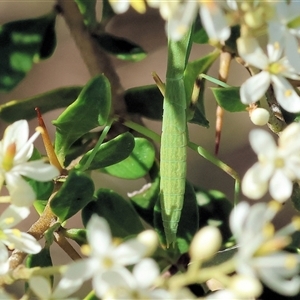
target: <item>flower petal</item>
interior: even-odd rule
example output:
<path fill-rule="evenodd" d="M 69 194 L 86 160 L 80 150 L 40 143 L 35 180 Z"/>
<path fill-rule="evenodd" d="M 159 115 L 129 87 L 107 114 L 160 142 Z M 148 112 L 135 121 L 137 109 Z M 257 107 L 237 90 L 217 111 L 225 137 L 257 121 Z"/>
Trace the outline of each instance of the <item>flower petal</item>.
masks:
<path fill-rule="evenodd" d="M 240 92 L 241 102 L 245 104 L 249 104 L 257 102 L 265 93 L 269 87 L 271 82 L 270 74 L 265 71 L 263 71 L 247 79 L 242 85 L 240 89 Z"/>
<path fill-rule="evenodd" d="M 135 278 L 139 287 L 145 289 L 150 288 L 151 286 L 158 277 L 160 272 L 158 267 L 156 263 L 153 259 L 149 258 L 144 259 L 134 266 L 133 271 L 132 271 Z"/>
<path fill-rule="evenodd" d="M 0 243 L 0 275 L 3 275 L 7 273 L 9 269 L 9 262 L 8 260 L 9 256 L 8 251 L 5 245 L 1 242 Z"/>
<path fill-rule="evenodd" d="M 300 110 L 300 98 L 298 94 L 296 92 L 291 84 L 284 77 L 278 76 L 274 76 L 273 74 L 272 79 L 272 80 L 274 91 L 276 98 L 279 103 L 286 111 L 291 112 L 299 112 Z"/>
<path fill-rule="evenodd" d="M 243 178 L 242 183 L 242 190 L 244 195 L 251 199 L 258 199 L 260 198 L 267 192 L 268 188 L 268 181 L 266 180 L 262 180 L 261 177 L 258 177 L 258 174 L 262 174 L 260 173 L 265 169 L 261 167 L 259 163 L 257 163 L 251 167 L 246 173 Z"/>
<path fill-rule="evenodd" d="M 143 258 L 147 252 L 147 247 L 136 239 L 134 238 L 129 240 L 128 240 L 123 243 L 116 248 L 112 254 L 116 263 L 120 264 L 121 265 L 130 265 L 136 263 L 142 259 L 140 258 Z"/>
<path fill-rule="evenodd" d="M 31 290 L 35 293 L 35 295 L 39 297 L 39 299 L 50 299 L 51 295 L 51 289 L 50 284 L 48 280 L 41 276 L 34 276 L 30 278 L 28 282 Z"/>
<path fill-rule="evenodd" d="M 6 180 L 7 188 L 11 197 L 11 203 L 17 206 L 27 206 L 25 207 L 31 206 L 33 202 L 36 198 L 36 195 L 34 191 L 30 185 L 23 178 L 17 174 L 11 172 L 7 172 L 9 173 L 6 173 Z"/>
<path fill-rule="evenodd" d="M 270 181 L 270 183 L 269 190 L 272 197 L 276 200 L 282 203 L 283 202 L 287 200 L 291 196 L 293 188 L 293 185 L 290 179 L 286 177 L 282 170 L 278 169 L 273 176 Z"/>
<path fill-rule="evenodd" d="M 42 159 L 40 160 L 31 161 L 21 164 L 17 165 L 11 170 L 14 172 L 22 175 L 35 180 L 43 182 L 49 181 L 56 177 L 60 174 L 59 170 L 54 166 L 46 163 Z"/>
<path fill-rule="evenodd" d="M 200 10 L 200 15 L 204 28 L 208 35 L 211 40 L 224 42 L 225 41 L 229 38 L 231 32 L 221 7 L 219 5 L 216 1 L 204 2 L 203 0 Z"/>
<path fill-rule="evenodd" d="M 107 222 L 104 218 L 99 217 L 98 215 L 94 214 L 90 219 L 87 225 L 87 239 L 91 247 L 93 253 L 91 254 L 95 254 L 100 256 L 104 255 L 108 252 L 111 247 L 112 243 L 112 239 L 111 232 L 109 226 Z"/>
<path fill-rule="evenodd" d="M 251 65 L 256 67 L 262 70 L 267 68 L 267 67 L 269 63 L 269 59 L 259 45 L 257 39 L 249 37 L 242 37 L 244 38 L 239 38 L 237 39 L 237 43 L 239 54 L 243 60 L 244 60 Z M 253 90 L 255 90 L 257 86 L 253 86 Z"/>
<path fill-rule="evenodd" d="M 275 154 L 277 150 L 277 146 L 271 134 L 268 132 L 264 130 L 260 129 L 252 129 L 249 135 L 249 141 L 252 148 L 257 155 L 264 155 L 268 157 L 273 157 Z"/>
<path fill-rule="evenodd" d="M 8 246 L 13 246 L 14 248 L 30 254 L 34 254 L 39 253 L 42 248 L 41 246 L 32 235 L 22 232 L 16 229 L 5 229 L 3 231 L 7 237 L 5 241 L 2 241 Z"/>
<path fill-rule="evenodd" d="M 0 227 L 2 230 L 5 229 L 13 227 L 17 224 L 23 220 L 27 218 L 30 213 L 30 209 L 26 207 L 20 207 L 13 205 L 9 205 L 4 211 L 0 217 Z"/>

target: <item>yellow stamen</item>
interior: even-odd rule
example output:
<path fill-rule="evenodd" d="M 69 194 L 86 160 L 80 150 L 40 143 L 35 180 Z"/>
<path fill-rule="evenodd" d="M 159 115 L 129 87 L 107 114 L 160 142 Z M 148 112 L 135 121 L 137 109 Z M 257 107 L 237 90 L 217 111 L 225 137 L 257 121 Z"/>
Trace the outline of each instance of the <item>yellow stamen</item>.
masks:
<path fill-rule="evenodd" d="M 291 243 L 291 238 L 289 237 L 285 237 L 281 236 L 283 237 L 277 237 L 271 240 L 267 241 L 263 244 L 262 244 L 260 248 L 256 251 L 255 256 L 260 256 L 267 255 L 267 254 L 275 252 L 282 249 Z"/>
<path fill-rule="evenodd" d="M 263 234 L 265 238 L 270 238 L 274 236 L 275 229 L 273 224 L 272 223 L 268 223 L 264 226 L 263 230 Z"/>
<path fill-rule="evenodd" d="M 291 223 L 292 223 L 296 230 L 300 230 L 300 217 L 298 216 L 294 216 L 292 219 Z"/>
<path fill-rule="evenodd" d="M 9 171 L 13 167 L 14 159 L 16 152 L 16 143 L 11 143 L 7 148 L 3 158 L 2 166 L 5 171 Z"/>
<path fill-rule="evenodd" d="M 81 246 L 81 250 L 82 254 L 87 255 L 85 256 L 89 256 L 91 253 L 91 249 L 89 245 L 86 244 Z"/>
<path fill-rule="evenodd" d="M 284 93 L 286 97 L 290 97 L 292 94 L 292 90 L 289 89 L 284 92 L 286 93 Z"/>
<path fill-rule="evenodd" d="M 5 219 L 4 222 L 8 225 L 13 223 L 14 222 L 14 218 L 13 217 L 9 217 Z"/>
<path fill-rule="evenodd" d="M 277 213 L 282 209 L 282 204 L 281 204 L 278 202 L 274 200 L 271 200 L 268 204 L 269 209 L 273 210 L 276 214 Z"/>
<path fill-rule="evenodd" d="M 14 234 L 15 236 L 20 238 L 21 236 L 21 231 L 20 230 L 15 228 L 16 229 L 12 229 L 13 236 Z"/>
<path fill-rule="evenodd" d="M 131 0 L 130 3 L 131 5 L 138 13 L 143 14 L 146 12 L 146 6 L 144 0 Z"/>
<path fill-rule="evenodd" d="M 291 269 L 295 268 L 295 267 L 298 263 L 298 262 L 295 256 L 291 254 L 289 255 L 287 255 L 286 262 L 286 264 L 285 265 L 287 269 Z"/>

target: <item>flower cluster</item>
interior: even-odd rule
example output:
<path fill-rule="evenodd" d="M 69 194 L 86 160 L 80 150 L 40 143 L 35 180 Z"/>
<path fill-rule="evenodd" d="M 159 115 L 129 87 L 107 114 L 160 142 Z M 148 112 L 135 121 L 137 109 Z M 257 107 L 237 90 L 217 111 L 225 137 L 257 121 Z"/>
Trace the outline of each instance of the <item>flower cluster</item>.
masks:
<path fill-rule="evenodd" d="M 259 199 L 269 190 L 272 198 L 280 202 L 284 202 L 291 196 L 293 189 L 293 182 L 300 179 L 300 123 L 291 123 L 281 134 L 279 138 L 279 145 L 277 146 L 271 134 L 261 129 L 255 129 L 251 131 L 249 137 L 251 146 L 258 156 L 258 162 L 253 165 L 246 173 L 242 182 L 242 189 L 244 194 L 248 197 L 254 199 Z"/>
<path fill-rule="evenodd" d="M 269 203 L 258 203 L 250 207 L 248 203 L 244 202 L 239 203 L 233 211 L 230 217 L 230 226 L 238 245 L 238 250 L 235 256 L 236 272 L 240 274 L 259 279 L 273 290 L 283 295 L 294 295 L 298 293 L 300 289 L 300 278 L 299 274 L 300 258 L 299 254 L 293 254 L 283 250 L 290 242 L 289 235 L 299 230 L 300 224 L 300 219 L 296 218 L 288 225 L 275 233 L 273 224 L 271 222 L 274 217 L 278 212 L 280 207 L 279 203 L 273 201 Z"/>
<path fill-rule="evenodd" d="M 9 254 L 8 250 L 12 250 L 16 249 L 31 254 L 36 254 L 41 250 L 41 246 L 32 235 L 23 232 L 13 227 L 29 216 L 30 212 L 29 208 L 33 203 L 36 197 L 35 193 L 28 180 L 49 181 L 59 175 L 58 169 L 47 163 L 42 159 L 34 160 L 30 161 L 34 150 L 33 143 L 40 133 L 37 132 L 29 139 L 29 127 L 27 121 L 20 120 L 7 127 L 4 133 L 4 137 L 0 142 L 0 191 L 5 183 L 9 194 L 8 199 L 9 205 L 2 213 L 0 217 L 0 275 L 4 275 L 9 269 Z"/>

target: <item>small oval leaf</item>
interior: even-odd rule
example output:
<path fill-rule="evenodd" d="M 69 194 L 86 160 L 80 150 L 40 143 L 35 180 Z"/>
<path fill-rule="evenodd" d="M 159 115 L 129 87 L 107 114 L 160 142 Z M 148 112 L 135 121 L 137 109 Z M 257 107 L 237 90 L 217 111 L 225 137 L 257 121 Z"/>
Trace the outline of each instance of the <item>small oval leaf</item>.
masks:
<path fill-rule="evenodd" d="M 102 34 L 93 35 L 93 36 L 97 42 L 104 50 L 122 60 L 133 61 L 138 62 L 136 61 L 140 61 L 146 57 L 146 53 L 145 52 L 141 47 L 134 43 L 130 41 L 123 38 L 118 37 L 111 34 L 106 33 L 102 33 Z"/>
<path fill-rule="evenodd" d="M 66 180 L 60 189 L 57 193 L 52 199 L 50 203 L 50 207 L 53 212 L 59 219 L 60 223 L 61 223 L 70 218 L 85 206 L 93 199 L 94 187 L 93 181 L 88 176 L 81 172 L 77 171 L 72 171 L 68 176 Z"/>
<path fill-rule="evenodd" d="M 133 135 L 128 132 L 126 132 L 107 142 L 102 144 L 101 145 L 94 158 L 87 170 L 94 170 L 106 167 L 117 163 L 127 158 L 133 150 L 135 143 Z M 85 165 L 91 154 L 93 150 L 91 150 L 85 154 L 80 161 L 74 168 L 79 169 Z"/>
<path fill-rule="evenodd" d="M 124 160 L 116 164 L 107 167 L 100 170 L 101 172 L 106 173 L 113 176 L 125 179 L 135 179 L 140 178 L 144 176 L 148 173 L 154 162 L 155 156 L 155 150 L 153 144 L 145 138 L 135 138 L 135 146 L 131 154 Z"/>
<path fill-rule="evenodd" d="M 78 86 L 74 86 L 72 87 L 66 87 L 57 89 L 28 98 L 20 100 L 13 100 L 6 103 L 0 106 L 0 118 L 5 121 L 11 123 L 21 119 L 25 119 L 29 120 L 37 117 L 35 109 L 38 106 L 42 114 L 55 109 L 66 107 L 75 101 L 82 89 L 82 87 Z"/>
<path fill-rule="evenodd" d="M 108 119 L 111 107 L 111 88 L 108 79 L 103 75 L 97 75 L 88 82 L 82 90 L 77 99 L 77 100 L 70 105 L 66 109 L 53 123 L 57 127 L 55 139 L 55 150 L 61 163 L 63 162 L 68 150 L 74 142 L 84 134 L 98 126 L 104 125 Z"/>
<path fill-rule="evenodd" d="M 0 42 L 1 46 L 0 53 L 0 92 L 7 92 L 13 89 L 26 75 L 31 69 L 33 64 L 41 59 L 49 57 L 53 52 L 56 45 L 56 39 L 54 29 L 56 14 L 52 12 L 39 18 L 15 21 L 5 24 L 0 27 Z"/>
<path fill-rule="evenodd" d="M 231 87 L 229 88 L 211 88 L 217 102 L 221 107 L 230 112 L 235 112 L 246 111 L 247 105 L 243 104 L 240 99 L 239 87 Z"/>
<path fill-rule="evenodd" d="M 144 230 L 144 228 L 137 214 L 134 209 L 129 202 L 124 199 L 119 195 L 113 191 L 108 189 L 99 189 L 96 194 L 96 200 L 89 203 L 82 211 L 82 216 L 83 224 L 86 226 L 91 216 L 95 214 L 105 218 L 109 224 L 113 235 L 115 237 L 125 238 L 131 235 L 137 234 Z"/>

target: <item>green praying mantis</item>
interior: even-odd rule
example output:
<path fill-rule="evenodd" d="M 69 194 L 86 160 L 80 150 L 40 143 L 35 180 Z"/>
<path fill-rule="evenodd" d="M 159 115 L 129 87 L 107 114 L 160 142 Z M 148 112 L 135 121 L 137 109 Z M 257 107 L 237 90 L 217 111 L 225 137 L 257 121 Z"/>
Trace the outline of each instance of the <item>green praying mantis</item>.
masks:
<path fill-rule="evenodd" d="M 166 238 L 167 246 L 174 245 L 176 241 L 176 235 L 183 205 L 184 199 L 186 176 L 186 170 L 187 146 L 197 151 L 201 155 L 225 171 L 236 180 L 235 192 L 237 196 L 239 189 L 239 180 L 238 176 L 232 169 L 202 148 L 194 144 L 188 140 L 187 121 L 187 113 L 188 101 L 185 90 L 184 79 L 184 75 L 187 64 L 191 46 L 191 32 L 189 32 L 179 41 L 173 41 L 169 39 L 168 46 L 168 60 L 165 85 L 163 89 L 164 98 L 160 156 L 160 201 L 163 225 Z"/>

